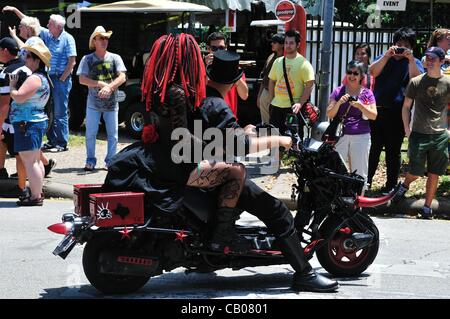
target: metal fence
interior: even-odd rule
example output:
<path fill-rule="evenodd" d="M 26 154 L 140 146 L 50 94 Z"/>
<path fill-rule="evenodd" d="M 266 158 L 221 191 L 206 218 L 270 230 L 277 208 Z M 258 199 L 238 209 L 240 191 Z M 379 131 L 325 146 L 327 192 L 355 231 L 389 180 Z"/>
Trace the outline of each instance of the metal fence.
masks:
<path fill-rule="evenodd" d="M 372 55 L 371 61 L 386 51 L 392 43 L 393 35 L 397 29 L 379 28 L 356 28 L 346 23 L 338 22 L 334 22 L 332 41 L 331 65 L 332 65 L 330 84 L 331 83 L 330 91 L 339 86 L 344 75 L 346 65 L 353 57 L 353 51 L 355 46 L 360 43 L 367 43 L 371 47 Z M 308 19 L 307 24 L 307 38 L 306 57 L 312 64 L 317 75 L 320 68 L 320 59 L 321 41 L 323 29 L 323 21 L 314 19 Z M 426 40 L 431 32 L 427 29 L 416 29 L 417 36 L 426 36 Z M 319 85 L 315 85 L 315 89 L 312 93 L 311 99 L 314 103 L 318 104 L 318 89 Z M 320 78 L 316 75 L 316 79 Z"/>

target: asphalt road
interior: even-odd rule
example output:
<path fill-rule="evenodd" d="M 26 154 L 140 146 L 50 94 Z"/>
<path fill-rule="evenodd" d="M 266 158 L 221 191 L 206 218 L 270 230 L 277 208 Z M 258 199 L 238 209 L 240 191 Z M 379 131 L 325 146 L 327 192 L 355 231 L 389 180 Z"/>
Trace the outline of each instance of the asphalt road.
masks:
<path fill-rule="evenodd" d="M 290 279 L 293 269 L 288 265 L 248 268 L 237 271 L 227 269 L 208 274 L 187 274 L 180 268 L 174 271 L 151 279 L 147 285 L 137 293 L 121 297 L 136 299 L 159 298 L 194 299 L 206 298 L 243 299 L 255 298 L 260 299 L 269 299 L 384 298 L 388 299 L 397 298 L 450 298 L 450 222 L 442 220 L 424 221 L 424 220 L 391 218 L 387 219 L 374 218 L 381 235 L 380 252 L 375 262 L 360 278 L 337 278 L 341 285 L 339 292 L 330 294 L 302 293 L 298 294 L 289 290 Z M 27 298 L 31 299 L 50 298 L 101 298 L 105 297 L 91 286 L 84 275 L 81 264 L 82 246 L 77 246 L 65 261 L 51 253 L 63 236 L 47 231 L 46 226 L 60 221 L 61 212 L 70 210 L 73 202 L 67 201 L 47 200 L 44 207 L 18 208 L 12 200 L 0 200 L 0 217 L 1 223 L 0 244 L 0 298 Z M 315 258 L 311 262 L 318 272 L 326 274 Z M 251 222 L 246 216 L 242 222 Z M 112 296 L 106 298 L 118 298 Z"/>

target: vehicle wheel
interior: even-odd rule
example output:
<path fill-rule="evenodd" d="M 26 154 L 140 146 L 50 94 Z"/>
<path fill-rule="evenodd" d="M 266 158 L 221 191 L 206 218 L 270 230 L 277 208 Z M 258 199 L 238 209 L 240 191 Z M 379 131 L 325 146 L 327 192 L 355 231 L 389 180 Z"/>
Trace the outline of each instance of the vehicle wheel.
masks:
<path fill-rule="evenodd" d="M 342 226 L 351 228 L 351 233 L 339 232 L 339 230 L 331 240 L 318 250 L 317 257 L 323 268 L 333 275 L 342 277 L 349 276 L 357 276 L 364 272 L 373 262 L 377 255 L 379 247 L 379 233 L 377 228 L 370 217 L 362 213 L 358 220 L 374 234 L 374 239 L 370 245 L 358 250 L 352 244 L 351 235 L 355 232 L 365 232 L 353 223 Z M 322 236 L 331 233 L 340 224 L 341 220 L 337 218 L 328 218 L 319 229 Z"/>
<path fill-rule="evenodd" d="M 130 104 L 126 111 L 125 118 L 125 124 L 128 132 L 131 137 L 135 139 L 140 139 L 144 125 L 144 120 L 145 108 L 143 104 L 139 102 L 135 102 Z"/>
<path fill-rule="evenodd" d="M 93 286 L 100 291 L 106 294 L 123 294 L 135 292 L 144 286 L 149 281 L 150 277 L 144 276 L 125 276 L 100 273 L 99 266 L 99 262 L 98 264 L 100 254 L 103 249 L 108 249 L 112 247 L 118 247 L 120 244 L 120 238 L 109 236 L 95 236 L 86 243 L 83 253 L 83 267 L 86 277 Z"/>

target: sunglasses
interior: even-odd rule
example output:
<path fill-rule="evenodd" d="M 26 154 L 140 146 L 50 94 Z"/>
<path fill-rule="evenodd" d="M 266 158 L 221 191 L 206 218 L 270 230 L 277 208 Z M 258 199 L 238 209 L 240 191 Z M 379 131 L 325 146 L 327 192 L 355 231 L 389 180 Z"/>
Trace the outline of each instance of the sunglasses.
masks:
<path fill-rule="evenodd" d="M 361 74 L 358 72 L 346 71 L 346 74 L 349 75 L 359 76 Z"/>
<path fill-rule="evenodd" d="M 30 58 L 34 58 L 33 57 L 32 55 L 28 53 L 27 55 L 26 53 L 26 59 Z"/>
<path fill-rule="evenodd" d="M 210 46 L 211 51 L 215 52 L 216 51 L 220 50 L 224 50 L 227 48 L 224 46 Z"/>
<path fill-rule="evenodd" d="M 97 40 L 109 40 L 109 37 L 105 37 L 101 36 L 100 37 L 96 37 Z"/>

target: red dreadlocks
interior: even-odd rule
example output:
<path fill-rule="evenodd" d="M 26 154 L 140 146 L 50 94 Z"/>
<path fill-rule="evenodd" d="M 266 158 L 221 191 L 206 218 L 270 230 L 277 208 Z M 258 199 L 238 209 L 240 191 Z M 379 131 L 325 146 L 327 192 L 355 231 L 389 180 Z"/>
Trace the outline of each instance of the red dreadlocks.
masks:
<path fill-rule="evenodd" d="M 159 99 L 161 103 L 164 103 L 167 87 L 173 83 L 177 83 L 181 85 L 186 95 L 192 102 L 195 108 L 197 108 L 206 95 L 206 86 L 205 69 L 201 54 L 200 49 L 192 35 L 182 33 L 175 36 L 171 34 L 162 36 L 154 43 L 145 67 L 141 89 L 142 91 L 142 98 L 146 103 L 146 110 L 150 111 L 155 98 Z"/>

